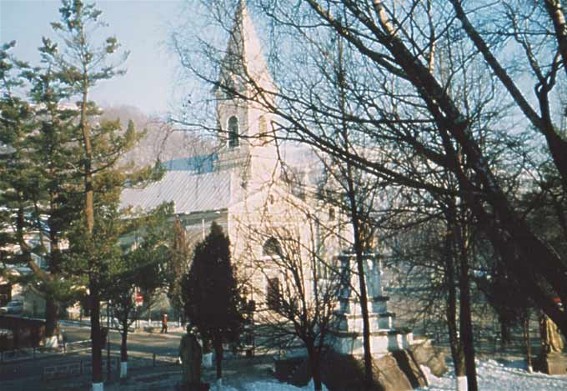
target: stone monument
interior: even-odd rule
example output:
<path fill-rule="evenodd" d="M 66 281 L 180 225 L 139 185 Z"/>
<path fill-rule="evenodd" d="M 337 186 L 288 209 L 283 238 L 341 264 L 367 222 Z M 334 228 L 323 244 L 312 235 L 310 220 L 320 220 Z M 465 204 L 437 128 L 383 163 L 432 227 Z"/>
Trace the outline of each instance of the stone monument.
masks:
<path fill-rule="evenodd" d="M 564 342 L 556 324 L 551 319 L 545 315 L 542 315 L 540 319 L 541 352 L 538 358 L 538 364 L 536 368 L 538 370 L 551 375 L 567 375 L 567 355 L 563 352 L 564 348 Z"/>
<path fill-rule="evenodd" d="M 395 330 L 393 324 L 393 314 L 387 311 L 388 297 L 383 295 L 381 276 L 381 263 L 376 254 L 365 254 L 363 259 L 367 292 L 370 329 L 370 340 L 371 350 L 374 357 L 380 357 L 390 352 L 409 348 L 413 338 L 412 333 Z M 339 298 L 339 307 L 336 314 L 338 318 L 337 326 L 333 331 L 333 347 L 336 352 L 356 356 L 363 356 L 363 322 L 358 295 L 354 290 L 359 288 L 359 278 L 356 266 L 356 259 L 354 254 L 342 254 L 339 258 L 342 277 L 342 285 Z"/>
<path fill-rule="evenodd" d="M 187 326 L 187 333 L 182 337 L 179 348 L 179 356 L 182 367 L 182 373 L 181 390 L 191 391 L 195 390 L 195 391 L 203 389 L 203 385 L 201 383 L 201 372 L 202 350 L 195 334 L 193 331 L 191 326 Z"/>
<path fill-rule="evenodd" d="M 438 377 L 446 371 L 443 354 L 433 347 L 428 339 L 414 340 L 412 331 L 396 329 L 393 320 L 394 314 L 388 311 L 387 304 L 389 297 L 383 295 L 381 262 L 377 254 L 364 254 L 363 259 L 364 276 L 366 285 L 369 316 L 370 348 L 375 372 L 374 377 L 377 389 L 388 391 L 412 390 L 427 385 L 427 379 L 419 365 L 427 366 Z M 349 382 L 349 380 L 362 374 L 355 375 L 356 368 L 362 368 L 361 362 L 364 354 L 363 339 L 363 322 L 358 291 L 359 277 L 355 254 L 346 253 L 339 257 L 342 282 L 337 310 L 335 327 L 331 332 L 331 346 L 335 354 L 333 360 L 336 364 L 327 370 L 328 386 L 334 386 L 338 389 L 356 389 L 359 385 Z M 352 361 L 360 363 L 353 366 Z"/>

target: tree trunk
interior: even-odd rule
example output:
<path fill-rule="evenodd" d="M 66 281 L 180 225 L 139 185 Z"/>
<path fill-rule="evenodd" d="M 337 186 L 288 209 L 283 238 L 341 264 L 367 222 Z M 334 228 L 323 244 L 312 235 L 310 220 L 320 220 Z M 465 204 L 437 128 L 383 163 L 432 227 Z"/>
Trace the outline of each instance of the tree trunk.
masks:
<path fill-rule="evenodd" d="M 102 353 L 103 343 L 102 332 L 100 324 L 100 301 L 98 287 L 96 283 L 91 276 L 91 282 L 89 288 L 90 293 L 89 297 L 91 326 L 92 366 L 92 375 L 93 391 L 98 390 L 102 390 L 99 385 L 103 384 L 102 357 Z"/>
<path fill-rule="evenodd" d="M 121 343 L 120 350 L 120 379 L 127 378 L 127 374 L 128 368 L 127 370 L 128 358 L 127 342 L 128 334 L 128 321 L 122 323 Z"/>
<path fill-rule="evenodd" d="M 556 39 L 558 43 L 559 53 L 561 54 L 563 61 L 563 68 L 567 74 L 567 24 L 565 14 L 561 4 L 561 0 L 546 0 L 544 1 L 549 17 L 553 22 L 555 33 Z"/>
<path fill-rule="evenodd" d="M 363 245 L 361 229 L 361 224 L 358 208 L 358 203 L 356 197 L 353 179 L 352 168 L 348 163 L 347 170 L 348 194 L 350 206 L 350 210 L 353 229 L 355 254 L 359 285 L 360 303 L 361 314 L 363 323 L 363 348 L 365 373 L 364 376 L 366 389 L 371 390 L 373 386 L 373 379 L 372 356 L 370 344 L 370 329 L 367 290 L 365 276 L 363 253 Z"/>
<path fill-rule="evenodd" d="M 528 372 L 532 373 L 533 369 L 532 359 L 531 342 L 529 325 L 530 323 L 530 316 L 529 311 L 526 311 L 523 318 L 523 331 L 524 341 L 526 352 L 526 357 Z"/>
<path fill-rule="evenodd" d="M 223 350 L 222 341 L 221 337 L 217 336 L 215 336 L 213 340 L 213 343 L 215 351 L 216 376 L 217 380 L 222 378 L 222 370 Z"/>
<path fill-rule="evenodd" d="M 507 320 L 502 316 L 499 316 L 500 329 L 501 341 L 501 348 L 504 349 L 510 345 L 511 340 L 511 336 L 510 327 Z"/>
<path fill-rule="evenodd" d="M 320 362 L 320 352 L 313 345 L 313 341 L 306 343 L 306 347 L 308 355 L 311 371 L 312 378 L 314 383 L 314 391 L 322 391 L 322 384 Z"/>
<path fill-rule="evenodd" d="M 446 313 L 450 347 L 455 373 L 457 380 L 457 389 L 460 391 L 467 391 L 461 388 L 459 379 L 466 378 L 465 361 L 464 351 L 459 336 L 457 322 L 457 290 L 455 282 L 456 278 L 455 267 L 453 260 L 451 249 L 450 233 L 446 235 L 445 242 L 446 281 L 448 294 L 447 301 L 447 308 Z"/>
<path fill-rule="evenodd" d="M 470 285 L 469 270 L 467 258 L 466 254 L 461 257 L 461 266 L 459 282 L 460 288 L 460 326 L 461 342 L 463 347 L 464 353 L 467 381 L 469 391 L 478 391 L 478 385 L 476 371 L 474 341 L 471 311 Z"/>
<path fill-rule="evenodd" d="M 57 335 L 57 326 L 59 307 L 57 302 L 54 298 L 51 292 L 47 292 L 46 300 L 45 315 L 46 322 L 45 325 L 45 337 L 49 338 L 53 337 Z"/>

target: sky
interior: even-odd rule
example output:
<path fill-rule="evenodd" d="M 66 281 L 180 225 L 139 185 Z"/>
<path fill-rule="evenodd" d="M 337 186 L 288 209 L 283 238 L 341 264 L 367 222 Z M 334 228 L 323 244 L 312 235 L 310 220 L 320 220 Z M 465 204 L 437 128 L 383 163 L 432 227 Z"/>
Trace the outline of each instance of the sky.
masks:
<path fill-rule="evenodd" d="M 130 55 L 124 66 L 128 72 L 109 81 L 104 81 L 93 90 L 92 97 L 100 106 L 117 105 L 128 105 L 137 107 L 148 115 L 165 113 L 174 110 L 178 103 L 179 85 L 176 81 L 176 72 L 178 68 L 178 58 L 169 48 L 169 37 L 175 26 L 180 26 L 179 19 L 183 13 L 183 0 L 100 0 L 95 3 L 103 13 L 101 19 L 110 25 L 104 29 L 106 36 L 116 36 L 125 49 L 130 50 Z M 17 44 L 14 55 L 23 60 L 35 63 L 39 60 L 37 49 L 41 44 L 42 36 L 55 37 L 49 23 L 59 20 L 60 0 L 0 0 L 0 45 L 15 40 Z"/>

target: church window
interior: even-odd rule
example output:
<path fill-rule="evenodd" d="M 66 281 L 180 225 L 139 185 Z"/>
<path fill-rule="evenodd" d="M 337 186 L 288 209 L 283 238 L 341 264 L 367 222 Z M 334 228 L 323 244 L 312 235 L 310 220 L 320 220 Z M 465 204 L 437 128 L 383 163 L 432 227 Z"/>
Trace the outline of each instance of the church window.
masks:
<path fill-rule="evenodd" d="M 281 256 L 282 252 L 282 250 L 279 242 L 277 239 L 272 237 L 267 240 L 266 241 L 263 246 L 263 255 L 266 256 Z"/>
<path fill-rule="evenodd" d="M 233 116 L 229 118 L 228 123 L 228 143 L 229 147 L 233 148 L 239 146 L 239 126 L 237 117 Z"/>
<path fill-rule="evenodd" d="M 280 309 L 281 294 L 281 290 L 280 285 L 278 278 L 269 278 L 267 282 L 266 299 L 266 303 L 269 309 L 276 311 Z"/>

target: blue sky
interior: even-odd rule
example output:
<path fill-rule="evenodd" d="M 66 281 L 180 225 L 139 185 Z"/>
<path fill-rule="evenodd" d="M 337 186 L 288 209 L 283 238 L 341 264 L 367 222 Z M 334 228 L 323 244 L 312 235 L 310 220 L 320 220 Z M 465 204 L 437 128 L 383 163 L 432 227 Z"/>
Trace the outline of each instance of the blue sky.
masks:
<path fill-rule="evenodd" d="M 126 65 L 127 71 L 126 75 L 101 83 L 93 92 L 92 97 L 101 105 L 114 105 L 123 104 L 135 106 L 148 114 L 156 114 L 174 110 L 177 104 L 175 96 L 179 94 L 179 84 L 175 82 L 178 63 L 177 57 L 168 48 L 170 34 L 174 26 L 178 26 L 183 4 L 182 0 L 96 0 L 97 7 L 103 11 L 102 18 L 109 25 L 105 30 L 106 36 L 115 35 L 125 48 L 131 52 Z M 50 26 L 51 22 L 59 20 L 58 10 L 61 3 L 57 0 L 0 0 L 0 43 L 6 43 L 16 39 L 17 45 L 14 54 L 19 58 L 33 63 L 38 60 L 37 49 L 40 45 L 42 36 L 55 37 Z"/>

